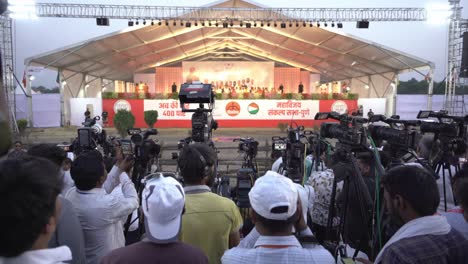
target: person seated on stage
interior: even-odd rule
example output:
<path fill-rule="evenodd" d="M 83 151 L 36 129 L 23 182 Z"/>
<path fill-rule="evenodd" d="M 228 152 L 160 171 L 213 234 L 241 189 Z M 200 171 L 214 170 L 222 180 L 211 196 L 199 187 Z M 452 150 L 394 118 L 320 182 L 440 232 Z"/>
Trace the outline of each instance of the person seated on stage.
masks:
<path fill-rule="evenodd" d="M 57 220 L 57 225 L 54 233 L 49 241 L 49 248 L 53 248 L 61 246 L 65 246 L 69 247 L 72 253 L 73 259 L 71 263 L 86 263 L 86 259 L 85 252 L 83 232 L 78 218 L 70 201 L 63 196 L 68 190 L 67 188 L 72 188 L 74 184 L 69 172 L 65 171 L 67 155 L 63 149 L 53 144 L 38 144 L 31 146 L 28 150 L 28 155 L 45 158 L 55 164 L 59 168 L 58 176 L 63 182 L 61 193 L 62 194 L 57 197 L 61 204 L 61 210 Z"/>
<path fill-rule="evenodd" d="M 456 230 L 450 226 L 445 217 L 435 213 L 440 199 L 435 179 L 431 173 L 424 169 L 417 166 L 398 166 L 389 170 L 383 178 L 384 195 L 385 205 L 395 223 L 399 224 L 400 228 L 383 247 L 374 263 L 465 263 L 468 256 L 468 241 Z M 362 262 L 369 263 L 371 262 L 358 259 Z"/>
<path fill-rule="evenodd" d="M 453 190 L 457 200 L 460 205 L 441 214 L 446 217 L 448 222 L 452 227 L 460 232 L 464 237 L 468 239 L 468 223 L 464 220 L 468 218 L 468 211 L 465 209 L 468 209 L 467 193 L 468 193 L 467 185 L 468 181 L 468 165 L 465 165 L 461 170 L 456 173 L 452 181 Z"/>
<path fill-rule="evenodd" d="M 252 208 L 251 213 L 251 218 L 255 225 L 255 229 L 251 232 L 257 232 L 254 245 L 250 247 L 241 246 L 228 250 L 223 256 L 221 260 L 224 264 L 235 263 L 335 263 L 334 259 L 330 253 L 317 243 L 305 243 L 303 245 L 298 241 L 306 241 L 301 238 L 312 236 L 312 232 L 307 225 L 303 215 L 298 192 L 296 187 L 290 179 L 270 170 L 267 174 L 257 179 L 249 194 L 250 203 Z M 293 234 L 293 226 L 298 234 L 299 240 Z M 246 239 L 251 240 L 251 233 Z"/>
<path fill-rule="evenodd" d="M 85 240 L 85 248 L 87 263 L 98 263 L 103 256 L 115 249 L 125 246 L 125 240 L 123 236 L 121 224 L 121 219 L 130 214 L 138 207 L 138 197 L 134 185 L 128 175 L 133 163 L 132 159 L 128 158 L 118 161 L 109 173 L 105 170 L 105 166 L 102 155 L 97 151 L 91 151 L 82 154 L 76 158 L 73 162 L 71 170 L 71 174 L 76 186 L 70 189 L 66 194 L 66 198 L 70 200 L 77 214 L 83 229 Z M 120 184 L 122 190 L 123 196 L 111 195 L 112 190 Z"/>
<path fill-rule="evenodd" d="M 15 141 L 14 143 L 14 147 L 9 153 L 7 157 L 11 159 L 13 158 L 17 158 L 21 157 L 26 156 L 26 152 L 23 148 L 22 142 L 20 141 Z"/>
<path fill-rule="evenodd" d="M 200 249 L 179 241 L 179 236 L 181 228 L 182 215 L 184 210 L 185 196 L 183 188 L 179 182 L 171 177 L 161 177 L 149 179 L 146 183 L 142 195 L 143 202 L 142 205 L 146 233 L 145 237 L 142 241 L 129 246 L 117 249 L 111 252 L 101 260 L 101 264 L 134 263 L 144 264 L 147 263 L 195 263 L 199 264 L 208 263 L 208 259 Z"/>
<path fill-rule="evenodd" d="M 72 254 L 67 245 L 48 249 L 48 242 L 51 238 L 56 228 L 61 208 L 61 203 L 58 196 L 62 188 L 59 176 L 59 168 L 49 160 L 37 157 L 26 156 L 21 158 L 4 160 L 0 162 L 0 208 L 4 214 L 0 219 L 2 230 L 0 237 L 0 263 L 4 264 L 25 263 L 63 263 L 72 259 Z"/>
<path fill-rule="evenodd" d="M 181 241 L 200 248 L 207 256 L 210 263 L 219 263 L 224 252 L 228 249 L 238 245 L 240 240 L 240 231 L 243 222 L 239 210 L 233 201 L 227 198 L 218 195 L 211 192 L 211 187 L 214 180 L 214 168 L 217 159 L 216 154 L 213 149 L 206 144 L 197 143 L 186 146 L 182 151 L 178 161 L 180 172 L 184 180 L 185 186 L 184 190 L 186 195 L 185 211 L 183 218 L 181 234 Z"/>

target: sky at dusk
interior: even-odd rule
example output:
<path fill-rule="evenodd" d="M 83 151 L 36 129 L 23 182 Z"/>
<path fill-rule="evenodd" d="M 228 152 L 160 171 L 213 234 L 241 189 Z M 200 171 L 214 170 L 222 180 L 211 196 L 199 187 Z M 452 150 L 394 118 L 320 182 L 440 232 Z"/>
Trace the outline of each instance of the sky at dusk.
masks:
<path fill-rule="evenodd" d="M 15 70 L 18 79 L 22 79 L 24 68 L 24 62 L 26 58 L 50 51 L 85 40 L 121 30 L 127 27 L 127 20 L 110 20 L 111 27 L 97 27 L 95 19 L 45 18 L 39 18 L 35 20 L 14 20 L 14 33 L 15 43 L 14 48 L 16 53 Z M 425 22 L 370 22 L 370 29 L 356 29 L 355 23 L 344 23 L 343 32 L 373 42 L 434 62 L 436 66 L 435 73 L 435 81 L 441 81 L 446 76 L 447 34 L 448 25 L 431 25 Z M 275 7 L 330 7 L 334 8 L 345 7 L 425 7 L 429 4 L 434 3 L 445 4 L 449 1 L 437 0 L 432 1 L 414 0 L 395 0 L 391 1 L 379 0 L 343 0 L 325 1 L 303 0 L 288 1 L 280 0 L 259 0 L 254 2 L 264 6 Z M 106 1 L 82 1 L 78 0 L 66 1 L 58 1 L 48 0 L 43 2 L 67 3 L 122 4 L 168 6 L 200 6 L 209 4 L 214 1 L 200 0 L 196 1 L 182 0 L 140 0 L 124 1 L 120 0 Z M 50 87 L 56 86 L 55 79 L 56 73 L 49 71 L 43 71 L 37 74 L 34 86 L 39 85 Z M 421 79 L 420 75 L 414 74 L 405 74 L 400 77 L 404 80 L 413 77 Z M 460 3 L 467 6 L 463 11 L 464 17 L 468 16 L 468 0 L 464 0 Z"/>

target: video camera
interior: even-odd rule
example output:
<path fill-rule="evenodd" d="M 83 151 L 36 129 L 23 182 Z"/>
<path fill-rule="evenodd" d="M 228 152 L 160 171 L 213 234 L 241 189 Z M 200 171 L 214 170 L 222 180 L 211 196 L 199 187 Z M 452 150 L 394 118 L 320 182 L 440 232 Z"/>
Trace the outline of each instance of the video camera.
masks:
<path fill-rule="evenodd" d="M 239 151 L 244 153 L 248 156 L 252 158 L 255 158 L 258 152 L 258 141 L 251 137 L 246 137 L 248 138 L 240 138 L 232 140 L 235 141 L 233 142 L 239 141 L 239 145 L 238 146 Z"/>
<path fill-rule="evenodd" d="M 127 131 L 130 136 L 130 140 L 126 139 L 122 139 L 120 140 L 122 152 L 125 156 L 133 156 L 136 160 L 140 160 L 144 162 L 148 162 L 149 160 L 158 156 L 160 152 L 161 146 L 153 140 L 148 138 L 152 135 L 157 135 L 158 131 L 155 129 L 149 129 L 143 132 L 138 128 L 132 128 Z"/>
<path fill-rule="evenodd" d="M 250 203 L 248 195 L 257 178 L 257 174 L 258 170 L 257 165 L 255 160 L 258 150 L 258 141 L 251 137 L 246 138 L 239 138 L 233 139 L 233 143 L 239 141 L 239 145 L 238 146 L 239 152 L 244 153 L 244 160 L 241 168 L 237 172 L 237 183 L 235 189 L 230 193 L 233 195 L 233 199 L 236 203 L 239 208 L 250 208 Z"/>
<path fill-rule="evenodd" d="M 462 156 L 466 151 L 466 124 L 468 121 L 468 116 L 454 116 L 448 115 L 448 112 L 442 110 L 438 112 L 427 110 L 425 111 L 419 111 L 417 118 L 419 119 L 436 118 L 439 122 L 422 122 L 420 127 L 421 133 L 432 133 L 435 135 L 434 140 L 439 139 L 441 144 L 441 156 Z"/>
<path fill-rule="evenodd" d="M 213 118 L 211 114 L 214 106 L 214 95 L 211 84 L 194 83 L 190 84 L 186 83 L 181 85 L 179 95 L 179 99 L 182 110 L 182 112 L 193 112 L 192 119 L 192 140 L 195 142 L 208 142 L 211 140 L 212 130 L 216 130 L 218 127 L 218 123 Z M 193 104 L 195 103 L 200 105 L 197 109 L 190 109 L 186 108 L 186 104 Z M 207 103 L 208 108 L 203 107 Z"/>
<path fill-rule="evenodd" d="M 419 134 L 417 130 L 411 128 L 414 127 L 420 126 L 422 122 L 419 120 L 400 120 L 398 116 L 392 116 L 391 118 L 387 118 L 383 115 L 374 115 L 368 119 L 370 123 L 383 122 L 389 125 L 389 127 L 387 126 L 376 125 L 372 124 L 368 126 L 369 133 L 374 140 L 379 143 L 379 147 L 384 140 L 392 147 L 399 149 L 409 149 L 416 150 L 419 139 Z"/>
<path fill-rule="evenodd" d="M 367 142 L 366 134 L 362 124 L 368 123 L 368 119 L 360 117 L 352 117 L 345 114 L 340 115 L 339 113 L 335 112 L 320 112 L 315 115 L 315 120 L 319 120 L 334 119 L 340 122 L 336 123 L 326 122 L 321 124 L 320 136 L 324 138 L 334 138 L 338 140 L 340 144 L 350 149 L 360 149 L 366 146 Z"/>
<path fill-rule="evenodd" d="M 84 127 L 78 128 L 77 132 L 78 136 L 74 141 L 72 145 L 71 149 L 77 156 L 82 152 L 87 151 L 94 150 L 101 146 L 104 156 L 110 156 L 113 152 L 112 145 L 108 141 L 106 132 L 101 125 L 95 122 L 100 120 L 100 116 L 96 116 L 93 118 L 88 118 L 82 123 Z"/>
<path fill-rule="evenodd" d="M 304 126 L 297 126 L 296 128 L 290 127 L 287 131 L 287 137 L 280 137 L 276 136 L 272 137 L 272 151 L 281 152 L 283 162 L 280 169 L 280 173 L 288 177 L 296 183 L 301 183 L 303 178 L 304 171 L 305 143 L 301 140 L 312 133 L 311 131 L 304 131 Z"/>

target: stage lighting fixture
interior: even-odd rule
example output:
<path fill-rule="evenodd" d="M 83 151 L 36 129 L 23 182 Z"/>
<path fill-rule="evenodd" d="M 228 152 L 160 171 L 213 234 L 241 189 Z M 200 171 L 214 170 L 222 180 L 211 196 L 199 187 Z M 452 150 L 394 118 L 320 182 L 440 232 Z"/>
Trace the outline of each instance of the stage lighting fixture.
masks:
<path fill-rule="evenodd" d="M 325 22 L 324 25 L 326 28 L 328 26 L 327 22 Z"/>
<path fill-rule="evenodd" d="M 261 21 L 260 26 L 263 27 L 264 25 L 263 21 L 262 23 Z"/>
<path fill-rule="evenodd" d="M 317 27 L 320 27 L 320 22 L 317 22 Z"/>
<path fill-rule="evenodd" d="M 134 22 L 130 20 L 128 22 L 128 26 L 131 27 L 134 25 Z"/>
<path fill-rule="evenodd" d="M 188 28 L 191 27 L 191 22 L 186 22 L 185 26 Z"/>
<path fill-rule="evenodd" d="M 136 19 L 135 25 L 139 25 L 139 21 L 137 20 Z"/>
<path fill-rule="evenodd" d="M 343 24 L 340 22 L 337 23 L 337 28 L 343 28 Z"/>
<path fill-rule="evenodd" d="M 306 23 L 307 22 L 303 21 L 303 27 L 306 27 Z"/>
<path fill-rule="evenodd" d="M 365 28 L 365 29 L 369 28 L 369 21 L 364 21 L 365 20 L 361 21 L 357 21 L 356 27 L 362 29 L 360 28 Z"/>
<path fill-rule="evenodd" d="M 299 22 L 296 21 L 296 27 L 299 27 Z"/>
<path fill-rule="evenodd" d="M 218 21 L 217 23 L 216 21 L 215 26 L 218 27 L 219 25 Z"/>
<path fill-rule="evenodd" d="M 335 27 L 335 23 L 333 21 L 331 25 L 333 27 Z"/>
<path fill-rule="evenodd" d="M 309 25 L 311 27 L 313 27 L 313 23 L 311 21 Z"/>
<path fill-rule="evenodd" d="M 96 24 L 99 26 L 109 26 L 109 18 L 105 18 L 103 17 L 101 18 L 96 18 Z"/>
<path fill-rule="evenodd" d="M 227 28 L 228 27 L 228 23 L 227 22 L 223 22 L 223 28 Z"/>
<path fill-rule="evenodd" d="M 246 23 L 246 28 L 251 28 L 252 24 L 250 23 Z"/>
<path fill-rule="evenodd" d="M 267 26 L 270 27 L 271 23 L 270 25 L 270 22 L 267 22 Z"/>
<path fill-rule="evenodd" d="M 253 26 L 256 27 L 257 25 L 256 21 L 255 23 L 254 21 Z"/>
<path fill-rule="evenodd" d="M 182 20 L 180 22 L 180 26 L 183 26 L 184 24 Z"/>
<path fill-rule="evenodd" d="M 173 26 L 176 26 L 177 25 L 175 19 L 173 22 Z"/>
<path fill-rule="evenodd" d="M 274 27 L 277 27 L 277 23 L 275 21 L 274 23 Z"/>
<path fill-rule="evenodd" d="M 292 27 L 292 22 L 290 20 L 289 24 L 289 27 Z"/>
<path fill-rule="evenodd" d="M 232 28 L 234 24 L 233 21 L 230 21 L 230 25 Z"/>
<path fill-rule="evenodd" d="M 209 22 L 209 26 L 212 26 L 212 24 L 210 20 Z"/>
<path fill-rule="evenodd" d="M 169 26 L 169 21 L 166 20 L 165 23 L 166 26 Z"/>
<path fill-rule="evenodd" d="M 143 22 L 143 25 L 146 25 L 146 20 L 143 20 L 142 24 Z"/>
<path fill-rule="evenodd" d="M 203 26 L 205 26 L 205 21 L 202 21 L 201 24 Z"/>
<path fill-rule="evenodd" d="M 194 23 L 194 26 L 198 26 L 198 22 L 196 20 Z"/>
<path fill-rule="evenodd" d="M 241 21 L 239 25 L 241 26 L 239 27 L 243 27 L 243 22 Z"/>
<path fill-rule="evenodd" d="M 282 22 L 281 24 L 281 28 L 286 28 L 286 23 Z"/>

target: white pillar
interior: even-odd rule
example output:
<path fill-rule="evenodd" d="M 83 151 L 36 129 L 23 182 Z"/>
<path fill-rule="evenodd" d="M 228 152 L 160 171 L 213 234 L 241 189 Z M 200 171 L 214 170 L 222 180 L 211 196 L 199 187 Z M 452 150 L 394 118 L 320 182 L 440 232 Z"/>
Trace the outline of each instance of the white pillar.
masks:
<path fill-rule="evenodd" d="M 31 75 L 28 74 L 27 78 L 26 79 L 26 84 L 28 105 L 28 113 L 29 125 L 31 128 L 34 127 L 33 117 L 32 96 L 32 84 Z"/>

